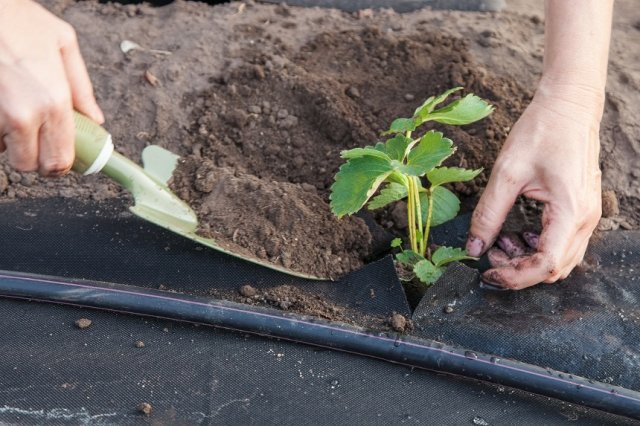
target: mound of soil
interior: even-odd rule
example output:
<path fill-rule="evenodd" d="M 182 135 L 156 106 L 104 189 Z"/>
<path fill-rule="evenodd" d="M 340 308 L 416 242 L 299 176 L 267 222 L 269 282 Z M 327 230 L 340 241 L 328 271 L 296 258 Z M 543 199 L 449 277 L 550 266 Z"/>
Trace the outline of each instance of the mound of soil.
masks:
<path fill-rule="evenodd" d="M 355 217 L 335 218 L 325 201 L 317 195 L 315 187 L 307 184 L 301 185 L 262 179 L 229 167 L 216 166 L 211 160 L 190 156 L 180 160 L 170 184 L 175 193 L 194 208 L 199 218 L 200 225 L 199 234 L 214 239 L 223 247 L 250 257 L 263 259 L 290 269 L 320 277 L 333 278 L 361 267 L 364 259 L 370 252 L 372 238 L 368 228 L 362 219 Z"/>
<path fill-rule="evenodd" d="M 496 112 L 484 121 L 465 127 L 437 127 L 458 145 L 459 153 L 448 161 L 450 165 L 490 169 L 510 126 L 526 106 L 531 94 L 512 80 L 491 77 L 471 58 L 464 40 L 437 34 L 426 34 L 408 38 L 387 34 L 373 27 L 362 30 L 320 34 L 291 56 L 291 60 L 279 65 L 274 57 L 257 52 L 247 52 L 246 63 L 225 72 L 206 90 L 190 94 L 185 107 L 193 110 L 191 132 L 195 136 L 193 150 L 196 155 L 213 159 L 217 165 L 234 167 L 264 179 L 312 184 L 325 196 L 342 161 L 338 155 L 341 150 L 375 143 L 394 118 L 408 115 L 429 96 L 440 93 L 451 87 L 462 86 L 496 105 Z M 458 185 L 455 189 L 465 194 L 476 194 L 486 181 L 487 173 L 473 182 Z M 241 28 L 248 37 L 261 30 Z"/>

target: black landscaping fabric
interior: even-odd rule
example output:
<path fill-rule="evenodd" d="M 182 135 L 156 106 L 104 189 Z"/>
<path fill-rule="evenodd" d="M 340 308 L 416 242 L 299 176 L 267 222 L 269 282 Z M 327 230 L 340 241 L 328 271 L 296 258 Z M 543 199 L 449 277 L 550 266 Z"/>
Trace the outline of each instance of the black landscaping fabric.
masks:
<path fill-rule="evenodd" d="M 584 266 L 576 269 L 568 279 L 553 285 L 542 285 L 516 292 L 485 289 L 479 287 L 479 273 L 475 270 L 459 265 L 449 271 L 438 283 L 428 290 L 413 316 L 417 335 L 446 343 L 558 370 L 635 390 L 640 390 L 640 236 L 638 231 L 613 231 L 594 238 L 585 258 Z"/>
<path fill-rule="evenodd" d="M 119 425 L 142 424 L 184 425 L 236 424 L 240 425 L 441 424 L 511 425 L 516 424 L 562 425 L 567 424 L 595 425 L 610 424 L 631 425 L 632 421 L 510 389 L 404 367 L 363 357 L 200 326 L 48 304 L 0 299 L 3 326 L 0 335 L 2 358 L 0 365 L 0 424 L 35 425 Z M 151 404 L 153 410 L 149 418 L 137 412 L 136 407 L 143 402 Z M 79 330 L 73 322 L 83 317 L 93 320 L 90 328 Z M 144 349 L 134 346 L 137 340 L 144 340 Z"/>
<path fill-rule="evenodd" d="M 365 271 L 353 273 L 336 282 L 313 281 L 290 276 L 223 254 L 146 222 L 132 215 L 126 207 L 127 201 L 96 203 L 61 198 L 45 200 L 23 200 L 18 203 L 0 204 L 0 234 L 4 243 L 0 252 L 0 269 L 46 275 L 119 283 L 191 293 L 204 293 L 211 289 L 235 293 L 241 285 L 249 284 L 260 290 L 282 285 L 291 285 L 304 290 L 310 290 L 342 306 L 355 309 L 367 315 L 384 315 L 395 312 L 410 316 L 410 311 L 400 283 L 395 275 L 390 256 L 369 265 Z M 374 275 L 375 280 L 367 280 Z"/>
<path fill-rule="evenodd" d="M 366 358 L 205 327 L 48 304 L 0 299 L 3 327 L 0 333 L 0 424 L 130 424 L 150 422 L 164 424 L 333 424 L 337 423 L 372 424 L 416 423 L 421 424 L 562 424 L 579 419 L 582 424 L 627 424 L 627 420 L 514 390 L 398 366 Z M 124 202 L 105 204 L 55 199 L 0 203 L 2 245 L 0 249 L 0 269 L 113 282 L 196 293 L 215 288 L 233 291 L 246 282 L 263 289 L 281 284 L 292 284 L 369 315 L 388 315 L 394 312 L 409 313 L 403 292 L 388 257 L 336 284 L 299 280 L 215 252 L 139 220 L 125 211 Z M 459 265 L 429 292 L 414 315 L 417 335 L 625 386 L 637 390 L 637 328 L 634 305 L 638 293 L 633 287 L 637 232 L 612 233 L 595 245 L 590 257 L 598 266 L 561 284 L 518 293 L 479 290 L 476 275 Z M 464 222 L 439 232 L 438 239 L 460 240 Z M 147 419 L 134 410 L 144 400 L 152 404 L 155 412 Z M 75 328 L 72 323 L 83 316 L 95 322 L 86 331 Z M 443 308 L 449 304 L 454 312 L 445 315 Z M 145 348 L 134 347 L 137 340 L 145 341 Z"/>

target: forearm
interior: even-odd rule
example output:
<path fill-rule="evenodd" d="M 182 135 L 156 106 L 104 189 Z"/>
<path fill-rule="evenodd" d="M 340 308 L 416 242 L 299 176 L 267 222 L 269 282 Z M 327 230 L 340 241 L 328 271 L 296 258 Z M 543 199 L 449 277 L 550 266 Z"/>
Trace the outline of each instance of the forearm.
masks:
<path fill-rule="evenodd" d="M 595 109 L 601 115 L 604 101 L 613 4 L 613 0 L 546 0 L 545 5 L 546 24 L 545 29 L 545 48 L 543 74 L 539 90 L 543 96 L 550 95 L 552 91 L 567 91 L 576 103 L 590 109 Z"/>

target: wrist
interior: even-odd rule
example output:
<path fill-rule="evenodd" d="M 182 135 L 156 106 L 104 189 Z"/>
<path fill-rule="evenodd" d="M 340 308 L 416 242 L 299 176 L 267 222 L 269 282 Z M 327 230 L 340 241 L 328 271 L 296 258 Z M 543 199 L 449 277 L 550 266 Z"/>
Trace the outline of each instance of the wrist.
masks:
<path fill-rule="evenodd" d="M 605 93 L 604 84 L 600 85 L 592 83 L 579 75 L 575 75 L 565 73 L 561 76 L 556 76 L 546 72 L 542 77 L 537 88 L 532 103 L 541 104 L 557 112 L 563 116 L 576 117 L 581 120 L 588 119 L 595 120 L 598 124 L 602 117 L 605 99 Z"/>

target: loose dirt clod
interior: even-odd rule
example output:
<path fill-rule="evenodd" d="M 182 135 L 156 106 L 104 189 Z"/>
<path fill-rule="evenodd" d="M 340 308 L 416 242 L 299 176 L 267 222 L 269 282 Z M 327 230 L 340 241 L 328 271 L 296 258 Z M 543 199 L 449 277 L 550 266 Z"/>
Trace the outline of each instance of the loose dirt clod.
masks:
<path fill-rule="evenodd" d="M 620 211 L 619 204 L 615 191 L 611 190 L 606 190 L 602 192 L 602 217 L 607 218 L 611 218 L 619 215 Z"/>
<path fill-rule="evenodd" d="M 407 330 L 408 326 L 408 321 L 403 315 L 396 313 L 389 318 L 389 324 L 393 330 L 400 333 L 404 333 Z"/>
<path fill-rule="evenodd" d="M 84 318 L 82 318 L 75 321 L 75 326 L 80 329 L 85 329 L 91 326 L 92 325 L 92 321 L 90 319 Z"/>
<path fill-rule="evenodd" d="M 1 170 L 0 171 L 0 194 L 2 193 L 8 188 L 9 182 L 8 178 L 5 172 Z"/>
<path fill-rule="evenodd" d="M 152 405 L 146 402 L 142 402 L 144 403 L 140 403 L 137 407 L 137 411 L 145 415 L 150 415 L 152 411 Z"/>
<path fill-rule="evenodd" d="M 242 296 L 247 297 L 251 297 L 255 296 L 258 292 L 255 288 L 250 285 L 242 285 L 244 286 L 240 287 L 239 292 Z"/>

